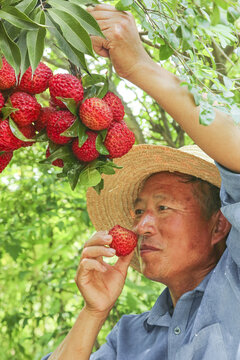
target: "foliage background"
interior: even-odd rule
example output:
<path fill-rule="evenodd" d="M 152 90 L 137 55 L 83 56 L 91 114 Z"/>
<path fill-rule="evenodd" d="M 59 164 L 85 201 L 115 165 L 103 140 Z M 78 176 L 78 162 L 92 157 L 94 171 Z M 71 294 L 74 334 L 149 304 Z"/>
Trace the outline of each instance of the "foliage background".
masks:
<path fill-rule="evenodd" d="M 38 143 L 31 148 L 22 148 L 16 151 L 10 164 L 0 176 L 0 201 L 1 205 L 0 220 L 0 302 L 1 360 L 38 359 L 55 348 L 67 334 L 83 304 L 83 299 L 76 289 L 74 278 L 83 244 L 94 232 L 87 213 L 85 198 L 86 188 L 78 185 L 73 193 L 65 179 L 58 179 L 56 175 L 59 170 L 49 165 L 38 164 L 46 151 L 44 143 Z M 121 2 L 107 1 L 123 9 L 130 9 L 136 17 L 140 36 L 145 47 L 154 60 L 186 81 L 196 100 L 202 107 L 202 121 L 208 124 L 212 119 L 211 111 L 204 100 L 204 95 L 211 104 L 217 99 L 223 110 L 231 111 L 237 124 L 240 120 L 239 110 L 240 104 L 240 48 L 239 44 L 240 32 L 240 11 L 238 2 L 229 0 L 204 0 L 186 1 L 166 0 L 161 2 L 150 0 L 141 1 L 122 0 Z M 177 147 L 193 142 L 153 99 L 131 84 L 116 75 L 108 60 L 87 56 L 86 63 L 90 73 L 96 73 L 108 76 L 109 88 L 121 97 L 125 107 L 126 121 L 135 134 L 137 143 L 155 143 Z M 123 313 L 138 313 L 149 310 L 164 287 L 163 285 L 151 282 L 130 268 L 126 286 L 100 333 L 95 345 L 95 350 L 104 342 L 107 334 Z M 52 34 L 47 32 L 42 59 L 55 72 L 69 71 L 69 63 L 66 56 L 61 50 Z M 48 100 L 48 92 L 38 99 L 44 106 Z M 84 5 L 86 1 L 78 1 Z"/>

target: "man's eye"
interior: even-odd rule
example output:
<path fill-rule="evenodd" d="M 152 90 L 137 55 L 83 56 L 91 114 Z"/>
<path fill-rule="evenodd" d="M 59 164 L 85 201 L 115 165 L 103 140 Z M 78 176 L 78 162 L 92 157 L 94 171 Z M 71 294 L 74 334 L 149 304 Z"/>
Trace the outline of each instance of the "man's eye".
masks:
<path fill-rule="evenodd" d="M 142 209 L 135 209 L 134 214 L 135 212 L 136 217 L 138 215 L 140 215 L 144 212 L 143 211 Z"/>
<path fill-rule="evenodd" d="M 158 210 L 163 211 L 168 209 L 168 207 L 166 206 L 160 205 L 158 208 Z"/>

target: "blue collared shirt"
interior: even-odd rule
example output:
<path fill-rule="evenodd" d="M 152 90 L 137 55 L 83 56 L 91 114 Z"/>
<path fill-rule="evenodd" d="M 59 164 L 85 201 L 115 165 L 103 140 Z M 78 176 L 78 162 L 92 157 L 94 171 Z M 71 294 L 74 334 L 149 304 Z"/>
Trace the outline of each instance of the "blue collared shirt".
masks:
<path fill-rule="evenodd" d="M 121 318 L 107 337 L 107 341 L 98 351 L 91 355 L 90 360 L 240 360 L 240 174 L 233 173 L 216 163 L 221 174 L 222 184 L 220 195 L 222 203 L 221 211 L 232 225 L 227 241 L 227 248 L 216 266 L 195 289 L 182 295 L 174 309 L 168 288 L 163 291 L 150 311 L 139 315 L 126 315 Z"/>

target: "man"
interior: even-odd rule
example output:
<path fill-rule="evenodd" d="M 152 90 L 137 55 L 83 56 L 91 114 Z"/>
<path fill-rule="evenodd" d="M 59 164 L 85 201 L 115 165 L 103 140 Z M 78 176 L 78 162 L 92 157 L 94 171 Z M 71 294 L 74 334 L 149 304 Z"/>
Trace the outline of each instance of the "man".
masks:
<path fill-rule="evenodd" d="M 109 5 L 99 5 L 89 10 L 98 22 L 106 38 L 93 38 L 94 49 L 99 55 L 109 56 L 118 74 L 141 88 L 154 98 L 182 127 L 191 137 L 198 146 L 186 147 L 178 150 L 160 146 L 148 145 L 135 146 L 130 152 L 117 162 L 125 166 L 114 175 L 106 177 L 104 190 L 100 196 L 89 190 L 87 199 L 89 214 L 98 232 L 85 244 L 76 277 L 76 283 L 85 300 L 85 304 L 71 330 L 62 343 L 48 359 L 53 360 L 122 359 L 173 360 L 231 360 L 240 359 L 240 282 L 240 130 L 228 116 L 216 110 L 215 120 L 207 127 L 200 125 L 198 119 L 199 111 L 187 89 L 180 86 L 180 80 L 153 62 L 142 47 L 133 17 L 129 13 L 119 12 Z M 102 258 L 114 256 L 114 251 L 107 246 L 112 242 L 106 231 L 116 223 L 136 231 L 141 240 L 142 273 L 154 281 L 159 281 L 167 285 L 151 311 L 140 315 L 126 315 L 118 322 L 99 351 L 91 355 L 95 340 L 112 307 L 122 290 L 130 263 L 139 270 L 139 265 L 134 254 L 119 258 L 114 266 L 108 265 Z M 217 190 L 221 182 L 221 212 L 219 208 Z"/>

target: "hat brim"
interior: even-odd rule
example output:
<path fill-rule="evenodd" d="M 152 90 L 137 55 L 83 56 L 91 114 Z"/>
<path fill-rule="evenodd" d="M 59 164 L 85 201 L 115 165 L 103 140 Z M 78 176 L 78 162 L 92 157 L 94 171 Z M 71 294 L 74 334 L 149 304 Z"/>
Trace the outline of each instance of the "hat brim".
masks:
<path fill-rule="evenodd" d="M 104 188 L 99 196 L 94 189 L 89 188 L 87 192 L 87 207 L 90 218 L 96 230 L 109 230 L 116 224 L 120 225 L 128 229 L 132 229 L 133 211 L 133 205 L 143 182 L 152 174 L 164 171 L 175 172 L 179 172 L 195 176 L 212 184 L 218 187 L 222 184 L 219 172 L 213 160 L 209 157 L 196 145 L 186 146 L 180 149 L 176 149 L 165 146 L 144 144 L 142 145 L 136 145 L 125 155 L 122 158 L 114 159 L 114 163 L 124 168 L 117 169 L 115 175 L 104 175 Z M 139 264 L 135 257 L 132 262 L 132 266 L 139 271 Z"/>

